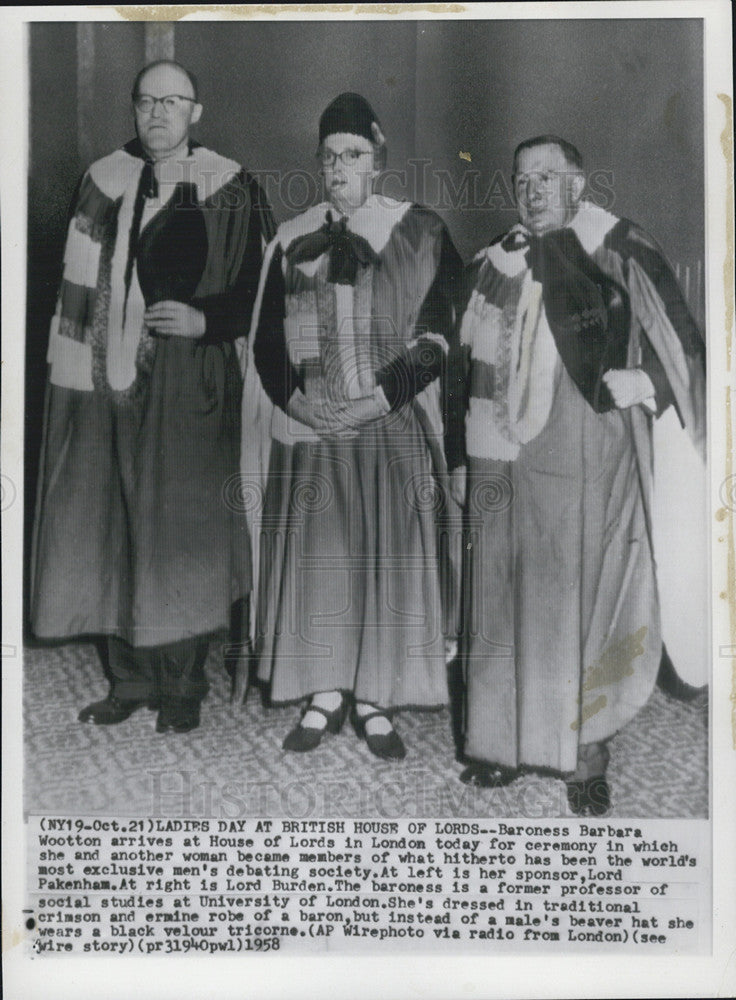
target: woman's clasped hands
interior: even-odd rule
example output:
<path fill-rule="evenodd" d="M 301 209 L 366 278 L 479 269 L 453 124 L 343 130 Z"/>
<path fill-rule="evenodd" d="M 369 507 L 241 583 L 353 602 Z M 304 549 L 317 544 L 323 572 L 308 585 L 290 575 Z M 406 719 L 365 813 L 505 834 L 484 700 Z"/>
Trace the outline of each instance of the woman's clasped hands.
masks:
<path fill-rule="evenodd" d="M 313 429 L 320 437 L 347 439 L 357 437 L 362 426 L 386 415 L 390 408 L 381 390 L 377 389 L 373 393 L 354 399 L 342 401 L 308 399 L 300 390 L 296 390 L 292 395 L 287 406 L 289 416 Z"/>

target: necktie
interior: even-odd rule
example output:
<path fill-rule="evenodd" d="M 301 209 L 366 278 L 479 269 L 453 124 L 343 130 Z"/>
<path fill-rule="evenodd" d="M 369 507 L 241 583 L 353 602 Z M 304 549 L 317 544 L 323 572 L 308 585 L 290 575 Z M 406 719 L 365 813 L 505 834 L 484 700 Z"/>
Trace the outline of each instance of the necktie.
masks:
<path fill-rule="evenodd" d="M 530 235 L 526 230 L 520 229 L 512 229 L 502 241 L 501 246 L 507 252 L 512 252 L 523 248 L 529 246 L 530 242 Z"/>

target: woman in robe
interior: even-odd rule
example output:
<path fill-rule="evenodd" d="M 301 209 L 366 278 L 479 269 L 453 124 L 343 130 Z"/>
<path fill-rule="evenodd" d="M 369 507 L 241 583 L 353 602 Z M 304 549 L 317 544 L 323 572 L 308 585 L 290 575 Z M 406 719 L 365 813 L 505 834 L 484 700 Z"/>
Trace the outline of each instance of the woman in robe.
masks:
<path fill-rule="evenodd" d="M 406 750 L 391 720 L 398 708 L 438 708 L 448 701 L 443 630 L 443 588 L 438 557 L 438 524 L 446 513 L 440 381 L 453 325 L 452 294 L 462 266 L 441 219 L 423 207 L 371 193 L 385 161 L 385 141 L 373 109 L 363 97 L 347 92 L 334 99 L 320 118 L 318 153 L 328 199 L 281 226 L 266 253 L 252 341 L 255 368 L 273 407 L 269 470 L 262 520 L 258 620 L 259 678 L 270 682 L 272 703 L 308 701 L 299 723 L 285 736 L 284 749 L 300 752 L 316 749 L 326 732 L 339 732 L 350 705 L 352 725 L 374 754 L 385 759 L 403 759 Z M 256 404 L 246 388 L 245 409 Z"/>

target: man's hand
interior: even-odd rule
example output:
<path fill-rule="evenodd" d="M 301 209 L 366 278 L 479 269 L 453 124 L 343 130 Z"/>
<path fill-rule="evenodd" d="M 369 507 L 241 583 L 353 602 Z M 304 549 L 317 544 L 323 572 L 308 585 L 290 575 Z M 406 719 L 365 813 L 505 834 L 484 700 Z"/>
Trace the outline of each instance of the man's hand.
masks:
<path fill-rule="evenodd" d="M 466 466 L 462 465 L 452 470 L 450 474 L 450 492 L 454 500 L 461 508 L 464 507 L 466 498 L 467 470 Z"/>
<path fill-rule="evenodd" d="M 206 319 L 204 313 L 184 303 L 172 300 L 165 300 L 154 304 L 147 309 L 144 314 L 144 323 L 151 331 L 163 336 L 176 336 L 195 339 L 203 336 L 206 330 Z"/>
<path fill-rule="evenodd" d="M 623 409 L 639 404 L 653 401 L 655 393 L 654 387 L 648 375 L 641 369 L 625 369 L 623 370 L 610 370 L 603 375 L 603 379 L 611 394 L 616 408 Z"/>

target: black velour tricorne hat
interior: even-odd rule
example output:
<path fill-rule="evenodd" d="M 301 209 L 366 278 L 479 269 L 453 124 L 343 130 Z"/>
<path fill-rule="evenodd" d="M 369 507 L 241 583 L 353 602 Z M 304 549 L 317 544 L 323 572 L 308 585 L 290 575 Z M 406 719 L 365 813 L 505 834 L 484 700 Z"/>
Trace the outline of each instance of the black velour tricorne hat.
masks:
<path fill-rule="evenodd" d="M 378 118 L 367 100 L 357 93 L 349 92 L 343 92 L 330 103 L 321 116 L 319 124 L 319 140 L 320 144 L 327 136 L 340 133 L 347 133 L 361 136 L 370 141 L 375 141 L 370 125 L 374 122 L 380 125 Z"/>

